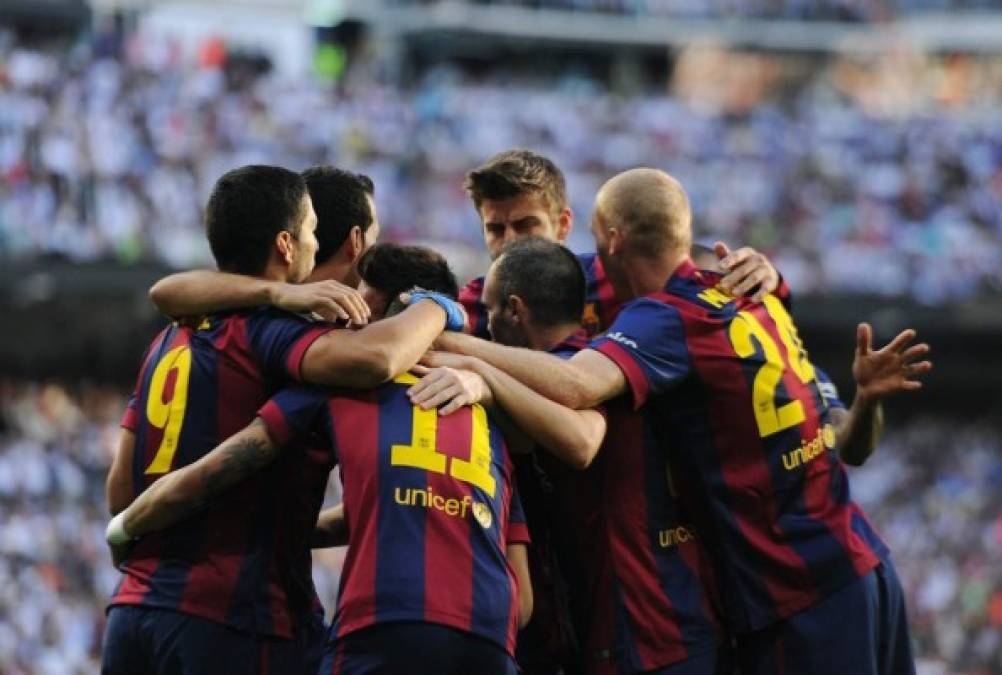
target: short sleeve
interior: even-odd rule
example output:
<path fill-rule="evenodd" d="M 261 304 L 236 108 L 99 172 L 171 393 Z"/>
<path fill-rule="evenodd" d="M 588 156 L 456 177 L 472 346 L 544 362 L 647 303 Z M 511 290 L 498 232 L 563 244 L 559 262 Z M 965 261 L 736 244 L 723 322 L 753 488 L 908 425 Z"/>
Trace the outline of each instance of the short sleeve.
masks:
<path fill-rule="evenodd" d="M 517 487 L 513 484 L 511 499 L 509 510 L 508 527 L 506 538 L 506 544 L 524 544 L 528 545 L 531 541 L 525 515 L 518 492 Z"/>
<path fill-rule="evenodd" d="M 304 386 L 295 386 L 282 389 L 258 410 L 258 416 L 265 425 L 269 435 L 276 443 L 283 445 L 295 441 L 309 438 L 311 446 L 329 449 L 332 445 L 331 422 L 328 403 L 330 394 L 319 388 Z"/>
<path fill-rule="evenodd" d="M 843 401 L 841 401 L 838 389 L 827 373 L 815 364 L 814 369 L 816 382 L 821 395 L 828 407 L 845 409 L 846 407 Z"/>
<path fill-rule="evenodd" d="M 464 332 L 483 339 L 490 340 L 490 333 L 488 329 L 488 320 L 486 307 L 482 302 L 482 296 L 484 281 L 482 277 L 473 280 L 460 290 L 457 298 L 467 314 L 467 321 Z"/>
<path fill-rule="evenodd" d="M 279 310 L 269 309 L 252 314 L 247 320 L 247 332 L 251 349 L 257 357 L 265 372 L 271 376 L 296 381 L 302 381 L 301 372 L 302 361 L 308 349 L 316 340 L 334 329 L 334 325 L 330 323 L 313 321 L 303 316 Z"/>
<path fill-rule="evenodd" d="M 124 413 L 121 419 L 119 426 L 122 428 L 132 432 L 136 432 L 139 422 L 139 412 L 138 397 L 135 391 L 130 397 Z"/>
<path fill-rule="evenodd" d="M 643 298 L 625 306 L 610 328 L 608 332 L 592 341 L 589 346 L 612 360 L 623 372 L 633 393 L 634 406 L 638 408 L 645 403 L 648 397 L 666 392 L 689 375 L 691 366 L 685 338 L 684 326 L 680 313 L 675 307 L 649 298 Z"/>

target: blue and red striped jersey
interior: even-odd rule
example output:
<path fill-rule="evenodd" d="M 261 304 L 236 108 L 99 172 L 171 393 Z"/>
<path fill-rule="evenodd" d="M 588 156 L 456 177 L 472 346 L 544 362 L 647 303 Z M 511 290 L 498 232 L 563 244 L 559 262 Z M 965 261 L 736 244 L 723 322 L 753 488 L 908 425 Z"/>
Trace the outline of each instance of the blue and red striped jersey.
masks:
<path fill-rule="evenodd" d="M 586 279 L 586 299 L 582 322 L 589 335 L 596 335 L 610 325 L 618 312 L 620 304 L 616 299 L 612 285 L 608 279 L 596 252 L 577 255 L 582 266 Z M 491 339 L 488 327 L 487 311 L 482 301 L 484 278 L 480 277 L 469 282 L 459 293 L 458 299 L 466 311 L 468 317 L 466 332 L 483 339 Z"/>
<path fill-rule="evenodd" d="M 229 490 L 198 514 L 162 532 L 150 534 L 138 541 L 122 568 L 124 577 L 111 599 L 111 605 L 135 605 L 171 609 L 223 623 L 238 630 L 289 638 L 298 622 L 315 608 L 309 544 L 332 463 L 330 453 L 304 449 L 286 454 L 264 472 Z M 123 426 L 136 434 L 132 485 L 136 496 L 162 475 L 194 462 L 252 421 L 259 407 L 284 384 L 299 379 L 301 362 L 309 346 L 332 327 L 272 307 L 210 315 L 197 326 L 172 324 L 159 334 L 146 354 Z"/>
<path fill-rule="evenodd" d="M 638 408 L 648 402 L 662 446 L 667 452 L 679 498 L 719 569 L 720 596 L 731 630 L 738 634 L 759 629 L 810 606 L 871 570 L 878 562 L 874 551 L 853 529 L 847 477 L 835 449 L 835 432 L 817 385 L 815 373 L 783 303 L 770 295 L 762 305 L 726 294 L 717 285 L 720 275 L 699 270 L 688 260 L 673 273 L 663 290 L 626 304 L 607 333 L 591 345 L 621 367 Z"/>
<path fill-rule="evenodd" d="M 854 531 L 867 542 L 881 560 L 886 560 L 890 554 L 890 548 L 880 536 L 861 507 L 854 500 L 849 503 L 852 510 L 852 526 Z M 848 410 L 841 398 L 837 387 L 826 372 L 815 364 L 815 376 L 822 396 L 830 409 Z"/>
<path fill-rule="evenodd" d="M 276 442 L 306 439 L 334 451 L 340 464 L 350 543 L 342 574 L 334 630 L 339 637 L 382 622 L 419 621 L 441 624 L 482 636 L 514 654 L 518 607 L 517 580 L 505 554 L 508 543 L 528 543 L 528 534 L 517 493 L 513 488 L 513 467 L 502 435 L 481 405 L 470 406 L 446 417 L 412 406 L 405 392 L 417 379 L 408 374 L 372 391 L 326 390 L 304 387 L 284 389 L 261 409 L 260 414 Z"/>

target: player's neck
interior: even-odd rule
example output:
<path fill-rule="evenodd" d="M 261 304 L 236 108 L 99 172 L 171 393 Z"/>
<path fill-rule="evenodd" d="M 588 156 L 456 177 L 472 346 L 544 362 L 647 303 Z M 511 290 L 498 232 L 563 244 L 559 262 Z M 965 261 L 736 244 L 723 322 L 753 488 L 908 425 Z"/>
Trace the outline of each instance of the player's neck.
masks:
<path fill-rule="evenodd" d="M 352 277 L 353 264 L 336 255 L 334 255 L 323 263 L 316 266 L 307 280 L 309 282 L 326 281 L 331 280 L 351 285 Z"/>
<path fill-rule="evenodd" d="M 631 299 L 662 291 L 669 279 L 675 271 L 688 256 L 687 252 L 677 252 L 654 258 L 641 256 L 631 256 L 625 266 L 625 280 Z"/>
<path fill-rule="evenodd" d="M 549 327 L 535 327 L 527 331 L 526 337 L 530 348 L 534 350 L 543 351 L 549 351 L 575 333 L 580 329 L 580 325 L 572 322 Z"/>

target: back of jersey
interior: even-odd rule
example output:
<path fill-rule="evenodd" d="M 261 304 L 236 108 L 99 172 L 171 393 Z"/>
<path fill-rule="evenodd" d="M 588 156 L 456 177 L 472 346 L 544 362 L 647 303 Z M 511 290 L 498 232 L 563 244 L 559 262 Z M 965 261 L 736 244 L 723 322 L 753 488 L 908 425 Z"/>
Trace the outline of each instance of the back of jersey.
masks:
<path fill-rule="evenodd" d="M 312 598 L 299 597 L 313 590 L 303 588 L 304 563 L 298 549 L 308 550 L 308 541 L 322 497 L 331 456 L 302 450 L 283 457 L 267 470 L 235 487 L 194 516 L 160 533 L 141 538 L 122 568 L 125 575 L 110 603 L 175 609 L 247 631 L 283 637 L 291 635 L 295 615 L 308 609 Z M 311 343 L 330 328 L 278 310 L 262 309 L 211 316 L 197 326 L 171 325 L 160 334 L 147 352 L 123 426 L 134 431 L 133 489 L 137 495 L 164 474 L 193 462 L 248 424 L 271 393 L 287 381 L 298 378 L 300 361 Z M 303 471 L 303 462 L 313 465 L 314 471 Z"/>
<path fill-rule="evenodd" d="M 692 375 L 658 403 L 672 419 L 671 436 L 682 439 L 672 459 L 682 477 L 679 493 L 688 503 L 701 505 L 702 523 L 719 564 L 725 568 L 723 596 L 736 630 L 756 629 L 807 607 L 870 570 L 877 563 L 874 555 L 853 531 L 847 479 L 835 450 L 835 429 L 828 419 L 827 403 L 819 391 L 814 371 L 790 315 L 778 299 L 769 295 L 762 305 L 724 294 L 716 285 L 717 275 L 694 271 L 674 278 L 656 298 L 672 306 L 680 316 Z"/>
<path fill-rule="evenodd" d="M 442 624 L 482 637 L 513 653 L 518 603 L 516 579 L 506 557 L 507 544 L 526 541 L 524 520 L 513 485 L 513 468 L 501 433 L 479 404 L 446 416 L 411 405 L 406 391 L 417 379 L 407 374 L 373 391 L 329 391 L 300 387 L 283 390 L 259 412 L 273 438 L 280 441 L 325 436 L 341 466 L 345 512 L 350 536 L 334 625 L 339 637 L 382 622 L 415 621 Z"/>

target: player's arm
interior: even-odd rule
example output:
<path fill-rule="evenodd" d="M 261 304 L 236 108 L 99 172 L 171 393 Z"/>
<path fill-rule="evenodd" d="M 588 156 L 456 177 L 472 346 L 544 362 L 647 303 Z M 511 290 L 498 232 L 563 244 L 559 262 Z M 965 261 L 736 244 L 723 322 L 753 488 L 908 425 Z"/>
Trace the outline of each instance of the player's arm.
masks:
<path fill-rule="evenodd" d="M 414 366 L 445 328 L 461 328 L 465 321 L 465 314 L 457 303 L 437 295 L 435 300 L 422 298 L 399 314 L 374 323 L 357 331 L 343 330 L 331 331 L 312 343 L 304 356 L 301 367 L 302 379 L 314 384 L 363 388 L 373 388 L 404 373 Z"/>
<path fill-rule="evenodd" d="M 108 543 L 116 544 L 139 537 L 150 532 L 162 530 L 186 518 L 203 507 L 213 498 L 270 463 L 280 454 L 282 447 L 272 440 L 260 419 L 256 419 L 249 426 L 228 439 L 195 462 L 165 475 L 147 489 L 108 524 Z"/>
<path fill-rule="evenodd" d="M 440 350 L 475 357 L 509 375 L 544 397 L 574 410 L 592 408 L 627 391 L 627 382 L 623 373 L 615 363 L 598 352 L 590 349 L 585 349 L 566 360 L 543 352 L 491 343 L 468 335 L 449 332 L 442 335 L 435 344 Z M 447 365 L 448 358 L 433 351 L 422 362 L 430 366 Z"/>
<path fill-rule="evenodd" d="M 114 516 L 126 509 L 132 501 L 133 494 L 132 487 L 132 473 L 134 458 L 135 436 L 134 432 L 123 427 L 120 431 L 118 446 L 109 471 L 106 482 L 106 498 L 110 514 Z"/>
<path fill-rule="evenodd" d="M 296 312 L 314 312 L 329 320 L 350 320 L 357 325 L 364 325 L 370 317 L 370 311 L 358 290 L 333 280 L 304 284 L 293 284 L 241 275 L 207 270 L 193 270 L 173 274 L 158 281 L 149 291 L 149 297 L 158 310 L 169 317 L 195 316 L 215 312 L 267 304 Z"/>
<path fill-rule="evenodd" d="M 324 510 L 319 514 L 311 542 L 311 548 L 324 548 L 348 545 L 348 530 L 343 503 Z"/>
<path fill-rule="evenodd" d="M 491 393 L 493 403 L 500 407 L 517 427 L 535 443 L 545 448 L 562 461 L 578 469 L 587 468 L 597 453 L 605 436 L 606 424 L 604 416 L 595 410 L 574 410 L 544 397 L 505 373 L 479 359 L 441 352 L 439 360 L 451 362 L 451 367 L 432 370 L 408 391 L 412 403 L 426 409 L 440 407 L 440 415 L 450 414 L 463 405 L 484 401 L 482 396 L 476 399 L 455 382 L 463 370 L 478 374 Z"/>
<path fill-rule="evenodd" d="M 834 412 L 840 456 L 846 463 L 855 466 L 861 466 L 874 451 L 882 433 L 883 425 L 882 401 L 885 397 L 903 391 L 913 391 L 921 388 L 922 383 L 915 378 L 931 370 L 932 364 L 929 360 L 917 361 L 929 352 L 929 345 L 924 343 L 912 345 L 917 333 L 910 329 L 901 332 L 882 349 L 874 351 L 872 347 L 872 328 L 863 322 L 857 329 L 857 345 L 852 369 L 856 385 L 855 399 L 848 411 Z"/>
<path fill-rule="evenodd" d="M 528 561 L 527 546 L 522 543 L 512 543 L 507 545 L 506 555 L 517 579 L 519 608 L 518 613 L 518 629 L 525 627 L 531 619 L 533 608 L 533 595 Z"/>

